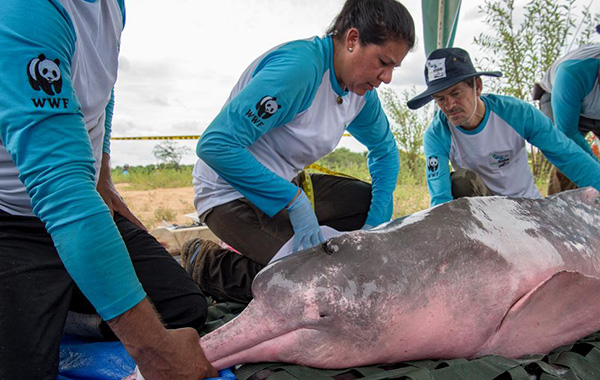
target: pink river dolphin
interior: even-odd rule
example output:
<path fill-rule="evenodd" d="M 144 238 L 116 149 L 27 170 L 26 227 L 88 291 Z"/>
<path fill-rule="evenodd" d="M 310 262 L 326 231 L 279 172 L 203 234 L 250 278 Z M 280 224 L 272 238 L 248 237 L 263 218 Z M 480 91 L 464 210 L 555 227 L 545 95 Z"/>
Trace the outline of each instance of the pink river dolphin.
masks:
<path fill-rule="evenodd" d="M 321 368 L 340 368 L 423 359 L 473 358 L 491 354 L 515 358 L 526 354 L 545 353 L 558 346 L 569 343 L 600 329 L 600 195 L 591 187 L 536 200 L 499 197 L 464 198 L 420 212 L 369 231 L 356 231 L 330 239 L 324 244 L 272 263 L 259 273 L 253 284 L 254 299 L 236 319 L 200 339 L 206 355 L 217 369 L 248 362 L 285 362 Z"/>

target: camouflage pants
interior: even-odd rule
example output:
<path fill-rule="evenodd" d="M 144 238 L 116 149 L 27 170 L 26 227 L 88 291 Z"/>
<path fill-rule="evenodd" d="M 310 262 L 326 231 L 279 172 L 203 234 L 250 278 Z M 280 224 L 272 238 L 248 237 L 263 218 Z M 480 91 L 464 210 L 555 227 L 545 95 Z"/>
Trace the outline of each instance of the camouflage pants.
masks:
<path fill-rule="evenodd" d="M 489 196 L 493 195 L 487 186 L 476 172 L 466 169 L 458 168 L 451 173 L 452 192 L 454 200 L 462 197 Z"/>

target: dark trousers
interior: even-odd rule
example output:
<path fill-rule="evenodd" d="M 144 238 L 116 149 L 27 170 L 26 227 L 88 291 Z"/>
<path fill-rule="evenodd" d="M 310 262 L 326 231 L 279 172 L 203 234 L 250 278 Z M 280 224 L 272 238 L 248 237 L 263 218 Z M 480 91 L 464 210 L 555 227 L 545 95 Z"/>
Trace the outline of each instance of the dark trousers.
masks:
<path fill-rule="evenodd" d="M 577 188 L 578 187 L 561 172 L 557 168 L 553 166 L 550 173 L 548 188 L 548 195 L 554 194 L 560 192 Z M 594 133 L 598 137 L 600 137 L 600 120 L 595 120 L 580 116 L 578 128 L 581 134 L 585 136 L 590 132 Z M 553 112 L 551 104 L 551 94 L 545 92 L 541 95 L 540 102 L 540 107 L 542 112 L 554 122 L 553 116 Z"/>
<path fill-rule="evenodd" d="M 286 242 L 293 237 L 294 232 L 285 208 L 273 217 L 267 216 L 246 199 L 242 198 L 213 208 L 205 218 L 205 222 L 215 235 L 241 253 L 241 255 L 211 244 L 204 244 L 202 250 L 198 255 L 193 269 L 203 291 L 219 300 L 228 300 L 240 302 L 248 302 L 252 299 L 251 286 L 252 279 L 271 259 Z M 341 231 L 349 231 L 359 229 L 364 225 L 369 210 L 371 198 L 371 185 L 359 180 L 329 175 L 310 174 L 314 192 L 315 212 L 320 225 L 326 225 Z M 298 185 L 299 179 L 293 180 Z"/>
<path fill-rule="evenodd" d="M 0 211 L 0 306 L 0 379 L 56 379 L 58 370 L 59 346 L 68 310 L 94 312 L 93 308 L 78 289 L 64 267 L 42 222 L 38 218 L 14 216 Z M 204 324 L 207 310 L 206 300 L 198 287 L 185 271 L 151 235 L 119 215 L 115 215 L 115 221 L 129 252 L 136 272 L 144 289 L 168 328 L 190 327 L 199 328 Z"/>

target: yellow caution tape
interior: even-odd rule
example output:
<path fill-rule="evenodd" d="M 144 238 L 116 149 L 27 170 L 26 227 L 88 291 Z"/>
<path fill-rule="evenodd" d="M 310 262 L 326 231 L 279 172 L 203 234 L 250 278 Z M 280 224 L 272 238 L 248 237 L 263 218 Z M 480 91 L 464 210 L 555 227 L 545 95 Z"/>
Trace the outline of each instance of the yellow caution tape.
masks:
<path fill-rule="evenodd" d="M 200 135 L 191 135 L 187 136 L 154 136 L 132 137 L 111 137 L 111 140 L 197 140 L 202 136 Z"/>
<path fill-rule="evenodd" d="M 189 135 L 187 136 L 155 136 L 125 137 L 111 137 L 111 140 L 199 140 L 202 135 Z M 344 133 L 342 137 L 349 137 L 352 136 L 348 133 Z"/>
<path fill-rule="evenodd" d="M 334 171 L 321 166 L 316 164 L 312 164 L 304 168 L 307 169 L 311 169 L 327 174 L 342 177 L 358 180 L 361 180 L 357 178 L 343 173 Z"/>
<path fill-rule="evenodd" d="M 305 194 L 309 200 L 313 209 L 314 211 L 315 209 L 314 198 L 314 192 L 312 182 L 310 175 L 306 170 L 302 170 L 300 173 L 301 186 Z"/>

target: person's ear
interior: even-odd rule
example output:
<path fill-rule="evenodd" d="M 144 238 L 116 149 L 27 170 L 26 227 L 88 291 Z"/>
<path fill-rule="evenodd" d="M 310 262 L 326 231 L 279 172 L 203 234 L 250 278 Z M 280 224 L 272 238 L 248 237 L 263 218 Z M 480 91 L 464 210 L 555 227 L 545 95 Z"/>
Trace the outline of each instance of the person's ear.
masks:
<path fill-rule="evenodd" d="M 346 33 L 346 37 L 345 41 L 346 45 L 346 49 L 350 52 L 352 52 L 358 45 L 360 41 L 360 34 L 357 28 L 350 28 Z"/>

